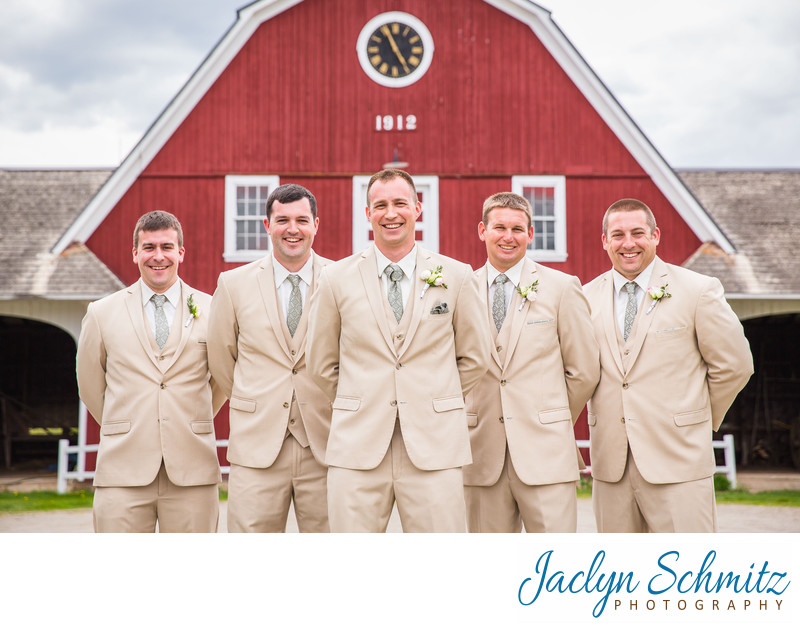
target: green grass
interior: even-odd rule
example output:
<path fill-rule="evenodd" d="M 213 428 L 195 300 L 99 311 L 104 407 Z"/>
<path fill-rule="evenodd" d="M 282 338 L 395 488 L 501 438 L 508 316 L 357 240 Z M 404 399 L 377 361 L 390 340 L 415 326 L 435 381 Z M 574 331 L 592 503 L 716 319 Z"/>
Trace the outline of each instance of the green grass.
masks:
<path fill-rule="evenodd" d="M 79 491 L 70 492 L 60 495 L 53 491 L 30 491 L 26 492 L 14 491 L 6 491 L 0 492 L 0 514 L 40 511 L 91 508 L 93 500 L 93 489 L 83 489 Z M 227 500 L 227 491 L 220 489 L 219 494 L 221 501 Z"/>
<path fill-rule="evenodd" d="M 750 492 L 746 488 L 730 489 L 728 485 L 715 481 L 717 486 L 716 495 L 717 504 L 738 504 L 768 506 L 777 506 L 800 507 L 800 490 L 781 490 L 754 492 Z M 591 479 L 582 477 L 578 485 L 577 494 L 578 498 L 590 499 L 592 487 Z"/>

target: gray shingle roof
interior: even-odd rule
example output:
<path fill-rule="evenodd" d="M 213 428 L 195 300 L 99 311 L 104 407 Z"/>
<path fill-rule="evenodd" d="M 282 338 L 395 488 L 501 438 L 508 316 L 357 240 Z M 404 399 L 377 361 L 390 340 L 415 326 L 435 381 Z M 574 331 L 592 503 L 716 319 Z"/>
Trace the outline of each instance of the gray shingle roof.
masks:
<path fill-rule="evenodd" d="M 736 171 L 696 170 L 677 173 L 738 250 L 734 255 L 725 255 L 714 244 L 704 244 L 683 265 L 695 271 L 719 278 L 728 294 L 741 294 L 755 296 L 800 295 L 800 170 Z"/>
<path fill-rule="evenodd" d="M 51 254 L 50 250 L 110 175 L 111 170 L 0 170 L 0 299 L 41 297 L 46 298 L 96 298 L 120 289 L 123 285 L 97 257 L 81 244 L 75 244 L 60 254 Z"/>

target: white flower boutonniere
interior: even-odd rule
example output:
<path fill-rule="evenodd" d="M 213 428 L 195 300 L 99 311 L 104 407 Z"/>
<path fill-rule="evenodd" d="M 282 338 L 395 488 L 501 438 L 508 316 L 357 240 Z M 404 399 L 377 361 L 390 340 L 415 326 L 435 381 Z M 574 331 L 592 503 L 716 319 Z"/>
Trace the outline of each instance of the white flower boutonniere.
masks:
<path fill-rule="evenodd" d="M 426 284 L 421 293 L 420 298 L 424 297 L 426 291 L 432 286 L 440 286 L 447 290 L 447 285 L 444 281 L 443 277 L 442 266 L 440 265 L 432 270 L 425 270 L 421 273 L 420 277 Z"/>
<path fill-rule="evenodd" d="M 525 287 L 520 286 L 516 288 L 517 293 L 522 297 L 522 301 L 518 309 L 518 311 L 522 309 L 526 301 L 530 301 L 532 302 L 536 300 L 536 294 L 538 291 L 538 280 Z"/>
<path fill-rule="evenodd" d="M 187 306 L 189 310 L 190 314 L 185 324 L 185 327 L 188 327 L 192 320 L 200 317 L 200 312 L 199 308 L 195 303 L 193 299 L 193 294 L 190 294 L 187 300 Z"/>
<path fill-rule="evenodd" d="M 657 288 L 655 287 L 649 287 L 647 291 L 648 295 L 652 298 L 653 301 L 646 312 L 646 315 L 650 313 L 655 307 L 658 302 L 664 298 L 668 298 L 672 295 L 667 291 L 668 283 L 663 286 Z"/>

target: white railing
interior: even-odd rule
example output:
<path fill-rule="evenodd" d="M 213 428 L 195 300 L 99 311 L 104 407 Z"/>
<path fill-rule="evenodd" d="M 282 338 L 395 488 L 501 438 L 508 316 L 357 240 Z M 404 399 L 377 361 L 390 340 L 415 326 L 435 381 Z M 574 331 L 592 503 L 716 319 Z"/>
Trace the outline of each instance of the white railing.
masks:
<path fill-rule="evenodd" d="M 67 480 L 73 479 L 81 481 L 94 478 L 94 471 L 86 471 L 83 466 L 85 459 L 85 453 L 98 452 L 99 444 L 85 445 L 79 445 L 71 446 L 68 439 L 61 439 L 58 446 L 57 491 L 60 495 L 66 493 L 67 487 Z M 78 454 L 78 467 L 76 471 L 69 471 L 69 454 Z M 216 448 L 223 447 L 227 448 L 228 444 L 228 439 L 218 439 L 216 442 Z M 221 473 L 227 475 L 230 469 L 230 466 L 220 466 Z"/>
<path fill-rule="evenodd" d="M 721 440 L 715 440 L 711 442 L 714 449 L 723 449 L 724 460 L 724 464 L 716 466 L 715 473 L 724 473 L 729 481 L 732 489 L 737 487 L 737 480 L 736 465 L 734 449 L 734 438 L 732 434 L 724 434 Z M 577 444 L 579 448 L 589 448 L 590 444 L 590 440 L 576 440 Z M 582 472 L 591 473 L 591 467 L 589 466 Z"/>

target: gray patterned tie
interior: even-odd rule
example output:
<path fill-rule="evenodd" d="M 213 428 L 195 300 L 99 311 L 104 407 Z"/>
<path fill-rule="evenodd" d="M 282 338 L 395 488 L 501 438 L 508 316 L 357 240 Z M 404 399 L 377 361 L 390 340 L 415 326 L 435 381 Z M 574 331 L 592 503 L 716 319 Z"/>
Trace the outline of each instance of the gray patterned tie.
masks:
<path fill-rule="evenodd" d="M 164 305 L 166 301 L 166 295 L 154 294 L 151 298 L 155 306 L 155 339 L 160 349 L 163 349 L 169 335 L 169 327 L 164 309 Z"/>
<path fill-rule="evenodd" d="M 302 299 L 299 287 L 300 279 L 299 275 L 290 273 L 287 277 L 292 286 L 287 309 L 287 325 L 291 335 L 294 336 L 296 330 L 302 314 Z"/>
<path fill-rule="evenodd" d="M 623 338 L 627 341 L 634 321 L 637 313 L 637 302 L 635 297 L 636 283 L 631 281 L 626 283 L 623 287 L 628 293 L 624 322 Z"/>
<path fill-rule="evenodd" d="M 399 323 L 403 314 L 403 306 L 402 295 L 399 283 L 404 274 L 402 269 L 397 264 L 390 264 L 385 268 L 384 273 L 387 277 L 388 283 L 388 300 L 397 321 Z"/>
<path fill-rule="evenodd" d="M 494 281 L 495 288 L 492 306 L 492 314 L 498 333 L 502 327 L 506 313 L 506 306 L 504 284 L 509 280 L 505 274 L 499 274 Z"/>

